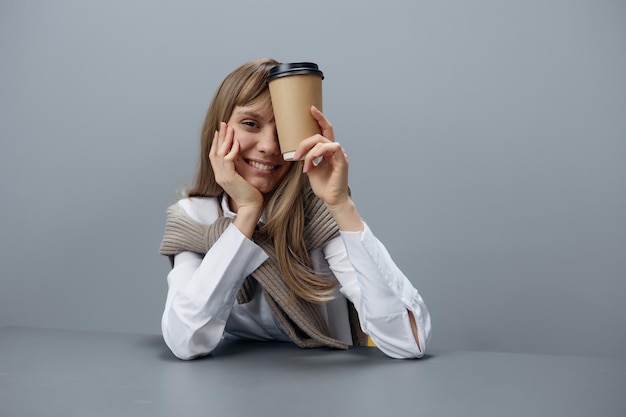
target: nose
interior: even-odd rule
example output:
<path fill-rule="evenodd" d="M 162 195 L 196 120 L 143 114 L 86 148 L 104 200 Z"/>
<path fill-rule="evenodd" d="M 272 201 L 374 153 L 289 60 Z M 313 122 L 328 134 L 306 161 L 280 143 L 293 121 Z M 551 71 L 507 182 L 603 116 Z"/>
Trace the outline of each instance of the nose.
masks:
<path fill-rule="evenodd" d="M 260 152 L 271 155 L 276 155 L 280 154 L 280 151 L 277 134 L 276 130 L 274 126 L 267 126 L 260 134 L 259 140 L 257 144 L 257 148 Z"/>

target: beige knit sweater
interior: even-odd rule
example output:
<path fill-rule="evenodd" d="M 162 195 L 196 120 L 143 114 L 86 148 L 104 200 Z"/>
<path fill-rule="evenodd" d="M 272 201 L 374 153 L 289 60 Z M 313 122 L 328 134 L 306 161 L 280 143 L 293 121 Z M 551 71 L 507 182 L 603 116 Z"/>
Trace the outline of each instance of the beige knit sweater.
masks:
<path fill-rule="evenodd" d="M 282 277 L 271 240 L 265 235 L 255 231 L 253 241 L 267 253 L 268 259 L 247 278 L 238 294 L 237 299 L 240 304 L 250 301 L 252 294 L 252 278 L 262 286 L 265 298 L 274 316 L 293 342 L 300 347 L 309 348 L 325 346 L 342 349 L 348 349 L 346 344 L 329 336 L 328 327 L 317 306 L 294 295 Z M 203 225 L 193 220 L 175 204 L 167 209 L 165 232 L 161 244 L 160 253 L 169 257 L 173 266 L 173 258 L 176 254 L 186 251 L 205 254 L 233 220 L 226 217 L 220 217 L 212 225 Z M 338 234 L 337 225 L 321 200 L 309 190 L 305 199 L 305 225 L 304 238 L 308 248 L 312 249 L 321 247 L 324 243 Z M 350 301 L 346 301 L 349 313 L 353 344 L 358 345 L 367 345 L 367 336 L 361 331 L 356 310 Z"/>

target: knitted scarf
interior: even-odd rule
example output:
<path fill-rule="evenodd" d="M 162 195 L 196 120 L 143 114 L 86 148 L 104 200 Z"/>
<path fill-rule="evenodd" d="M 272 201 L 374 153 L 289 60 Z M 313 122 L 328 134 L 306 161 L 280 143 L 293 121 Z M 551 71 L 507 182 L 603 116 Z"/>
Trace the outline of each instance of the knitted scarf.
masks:
<path fill-rule="evenodd" d="M 329 336 L 328 326 L 316 305 L 293 294 L 281 274 L 273 243 L 267 235 L 254 231 L 253 241 L 263 249 L 268 256 L 267 260 L 249 276 L 245 280 L 237 296 L 238 303 L 242 304 L 251 301 L 255 279 L 262 287 L 265 298 L 274 316 L 292 341 L 297 345 L 304 348 L 311 348 L 324 346 L 341 349 L 348 349 L 346 344 Z M 222 216 L 210 225 L 203 225 L 193 220 L 175 204 L 167 209 L 165 232 L 161 244 L 160 253 L 169 257 L 172 264 L 175 255 L 184 251 L 190 251 L 204 255 L 212 246 L 231 223 L 232 219 Z M 309 250 L 321 247 L 324 243 L 338 234 L 337 225 L 321 200 L 309 190 L 305 199 L 305 222 L 304 239 Z M 361 330 L 357 314 L 353 304 L 348 301 L 349 318 L 352 334 L 353 345 L 367 345 L 367 336 Z"/>

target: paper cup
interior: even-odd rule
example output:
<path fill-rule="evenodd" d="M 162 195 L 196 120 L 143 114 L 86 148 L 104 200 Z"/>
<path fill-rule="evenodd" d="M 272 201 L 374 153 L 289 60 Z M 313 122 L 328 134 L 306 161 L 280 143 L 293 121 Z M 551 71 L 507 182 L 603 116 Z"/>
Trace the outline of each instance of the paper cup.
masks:
<path fill-rule="evenodd" d="M 322 86 L 323 74 L 316 64 L 308 62 L 280 64 L 270 69 L 267 79 L 269 87 L 278 137 L 280 147 L 284 160 L 294 160 L 295 150 L 301 141 L 313 135 L 321 133 L 318 123 L 311 114 L 310 109 L 312 105 L 322 111 Z"/>

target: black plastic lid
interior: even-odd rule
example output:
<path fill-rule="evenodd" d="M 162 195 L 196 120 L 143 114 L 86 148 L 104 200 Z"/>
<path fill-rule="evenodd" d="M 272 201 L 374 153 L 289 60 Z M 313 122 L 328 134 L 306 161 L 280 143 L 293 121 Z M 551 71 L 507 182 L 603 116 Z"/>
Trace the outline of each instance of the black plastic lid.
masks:
<path fill-rule="evenodd" d="M 284 76 L 290 75 L 305 74 L 316 74 L 320 76 L 324 79 L 323 73 L 319 68 L 317 64 L 310 62 L 299 62 L 295 63 L 287 63 L 279 64 L 271 68 L 267 77 L 267 81 Z"/>

